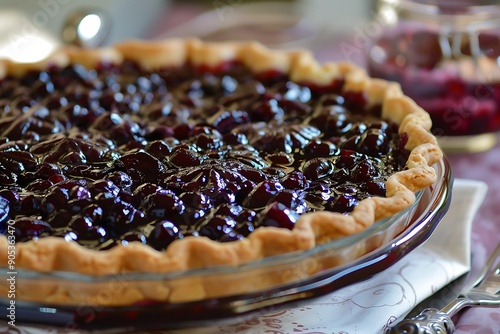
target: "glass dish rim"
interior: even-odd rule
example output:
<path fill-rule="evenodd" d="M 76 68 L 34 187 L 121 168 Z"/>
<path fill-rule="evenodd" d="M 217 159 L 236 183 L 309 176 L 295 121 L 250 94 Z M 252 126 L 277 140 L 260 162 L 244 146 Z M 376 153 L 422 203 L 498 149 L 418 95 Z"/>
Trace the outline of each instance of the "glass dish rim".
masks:
<path fill-rule="evenodd" d="M 70 323 L 82 330 L 122 330 L 131 331 L 183 329 L 225 325 L 251 318 L 266 311 L 271 307 L 276 310 L 298 306 L 312 299 L 319 298 L 342 288 L 369 278 L 395 264 L 427 240 L 432 234 L 448 210 L 452 199 L 453 173 L 447 160 L 443 159 L 438 165 L 437 172 L 438 180 L 430 187 L 425 189 L 423 199 L 411 214 L 408 225 L 397 235 L 377 248 L 349 262 L 325 270 L 296 282 L 287 283 L 277 286 L 268 287 L 262 290 L 246 293 L 178 303 L 160 302 L 119 306 L 46 305 L 43 303 L 18 300 L 20 320 L 27 324 L 48 325 L 52 327 L 63 327 Z M 87 319 L 88 312 L 95 316 L 91 322 Z M 8 306 L 8 302 L 0 298 L 0 305 Z M 49 307 L 51 312 L 44 311 L 44 307 Z M 130 312 L 135 315 L 129 319 Z"/>
<path fill-rule="evenodd" d="M 275 265 L 304 260 L 321 252 L 345 249 L 388 229 L 402 217 L 419 204 L 426 189 L 416 192 L 414 203 L 405 209 L 390 217 L 378 220 L 370 227 L 358 233 L 330 241 L 316 246 L 308 250 L 288 253 L 269 257 L 235 266 L 223 265 L 225 266 L 213 266 L 205 268 L 200 268 L 177 272 L 161 273 L 152 273 L 136 272 L 105 275 L 91 275 L 65 271 L 58 271 L 42 272 L 21 268 L 17 268 L 17 272 L 19 276 L 25 279 L 59 279 L 78 282 L 96 283 L 109 281 L 118 277 L 122 280 L 129 281 L 158 281 L 180 279 L 192 277 L 200 277 L 217 274 L 225 275 L 234 274 L 257 269 L 263 269 Z M 436 168 L 437 180 L 431 187 L 440 187 L 443 183 L 443 175 L 448 167 L 444 159 L 434 165 Z M 386 245 L 384 244 L 371 251 L 356 258 L 349 262 L 341 264 L 329 270 L 340 270 L 363 258 Z M 6 269 L 6 267 L 0 267 L 0 269 Z"/>

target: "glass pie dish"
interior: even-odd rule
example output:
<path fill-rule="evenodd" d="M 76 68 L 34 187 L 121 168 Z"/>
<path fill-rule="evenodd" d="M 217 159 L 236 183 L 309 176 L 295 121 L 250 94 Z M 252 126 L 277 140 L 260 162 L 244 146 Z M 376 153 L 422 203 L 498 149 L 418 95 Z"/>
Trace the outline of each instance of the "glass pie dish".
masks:
<path fill-rule="evenodd" d="M 415 204 L 404 211 L 390 218 L 381 220 L 363 232 L 320 245 L 308 251 L 293 253 L 272 257 L 235 267 L 223 266 L 169 274 L 128 274 L 97 277 L 66 272 L 55 272 L 43 273 L 18 269 L 16 276 L 16 320 L 21 323 L 34 323 L 75 329 L 100 330 L 105 329 L 136 330 L 195 327 L 241 321 L 254 315 L 291 307 L 365 279 L 388 268 L 421 244 L 430 236 L 448 209 L 451 198 L 453 176 L 448 161 L 444 159 L 434 165 L 438 180 L 430 187 L 419 192 Z M 177 302 L 164 302 L 151 298 L 132 305 L 122 306 L 106 306 L 115 294 L 150 291 L 148 295 L 160 298 L 162 294 L 171 289 L 179 292 L 203 285 L 208 294 L 205 299 Z M 80 303 L 58 304 L 46 300 L 30 300 L 30 292 L 36 289 L 56 293 L 64 291 L 72 296 L 67 300 L 75 300 L 75 296 L 79 296 Z M 2 268 L 0 284 L 4 290 L 9 277 L 7 268 Z M 0 303 L 5 313 L 10 301 L 2 296 Z M 7 319 L 7 314 L 3 313 L 2 318 Z"/>

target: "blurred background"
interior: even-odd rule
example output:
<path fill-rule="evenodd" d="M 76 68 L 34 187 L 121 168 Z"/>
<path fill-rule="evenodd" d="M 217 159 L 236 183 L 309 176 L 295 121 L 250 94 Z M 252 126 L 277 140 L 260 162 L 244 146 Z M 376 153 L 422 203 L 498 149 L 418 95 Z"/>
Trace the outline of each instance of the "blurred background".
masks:
<path fill-rule="evenodd" d="M 2 0 L 0 7 L 0 57 L 5 57 L 24 62 L 36 61 L 42 59 L 63 43 L 75 44 L 91 47 L 107 45 L 131 38 L 156 39 L 195 36 L 207 40 L 258 40 L 270 47 L 283 48 L 307 48 L 313 50 L 320 60 L 338 60 L 346 57 L 346 52 L 338 52 L 344 36 L 351 36 L 358 31 L 362 33 L 364 26 L 374 15 L 374 2 L 363 0 L 290 0 L 268 1 L 232 0 L 194 0 L 190 1 L 158 0 L 139 1 L 129 0 Z M 351 61 L 358 62 L 359 52 L 350 50 Z M 363 42 L 363 36 L 359 35 L 358 48 Z"/>

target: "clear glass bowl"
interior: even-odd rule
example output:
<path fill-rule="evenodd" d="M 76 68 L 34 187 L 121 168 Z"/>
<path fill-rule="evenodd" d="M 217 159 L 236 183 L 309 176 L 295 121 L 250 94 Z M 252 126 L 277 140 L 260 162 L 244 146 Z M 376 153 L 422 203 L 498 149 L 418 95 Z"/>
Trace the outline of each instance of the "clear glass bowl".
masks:
<path fill-rule="evenodd" d="M 374 37 L 367 54 L 367 67 L 371 76 L 399 82 L 404 92 L 431 115 L 433 126 L 432 131 L 439 138 L 441 147 L 446 151 L 475 152 L 492 148 L 496 144 L 497 134 L 500 129 L 500 4 L 493 0 L 465 0 L 461 1 L 443 0 L 379 0 L 378 16 L 386 23 L 379 36 Z"/>
<path fill-rule="evenodd" d="M 365 279 L 391 266 L 427 239 L 446 212 L 450 204 L 453 176 L 446 159 L 434 166 L 438 176 L 435 184 L 417 194 L 417 200 L 413 206 L 393 217 L 376 222 L 373 226 L 361 233 L 320 245 L 308 251 L 277 256 L 236 267 L 217 267 L 172 274 L 129 274 L 97 277 L 65 272 L 42 273 L 19 269 L 16 279 L 16 321 L 64 327 L 74 329 L 133 329 L 137 330 L 193 327 L 241 321 L 258 313 L 265 313 L 296 305 Z M 124 293 L 136 294 L 141 297 L 134 305 L 113 305 L 113 297 Z M 183 300 L 182 291 L 200 289 L 199 300 Z M 7 290 L 7 268 L 2 268 L 0 276 L 0 291 Z M 71 302 L 55 304 L 50 299 L 56 294 L 66 294 Z M 2 310 L 6 311 L 9 301 L 2 292 L 0 302 Z M 2 317 L 7 320 L 5 312 Z"/>

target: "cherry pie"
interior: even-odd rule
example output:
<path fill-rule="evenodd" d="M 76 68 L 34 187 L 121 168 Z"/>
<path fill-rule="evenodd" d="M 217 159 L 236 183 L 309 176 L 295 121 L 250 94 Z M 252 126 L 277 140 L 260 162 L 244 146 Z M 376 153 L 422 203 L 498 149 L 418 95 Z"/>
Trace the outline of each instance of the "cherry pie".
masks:
<path fill-rule="evenodd" d="M 415 202 L 414 193 L 431 185 L 437 177 L 432 165 L 443 157 L 430 130 L 430 116 L 403 94 L 397 84 L 368 77 L 363 70 L 347 63 L 329 63 L 321 66 L 305 51 L 272 51 L 256 43 L 205 43 L 198 40 L 170 40 L 163 42 L 126 42 L 108 49 L 86 50 L 66 47 L 43 62 L 35 64 L 0 63 L 0 192 L 0 264 L 6 266 L 9 240 L 16 239 L 16 266 L 42 272 L 65 271 L 93 275 L 101 275 L 134 272 L 163 273 L 222 265 L 235 266 L 267 257 L 310 249 L 319 244 L 363 231 L 378 220 L 396 214 Z"/>

